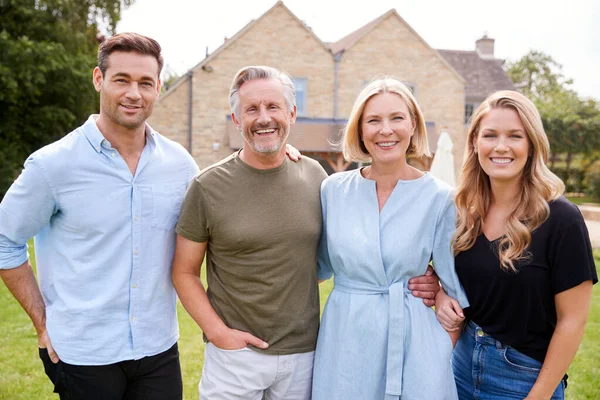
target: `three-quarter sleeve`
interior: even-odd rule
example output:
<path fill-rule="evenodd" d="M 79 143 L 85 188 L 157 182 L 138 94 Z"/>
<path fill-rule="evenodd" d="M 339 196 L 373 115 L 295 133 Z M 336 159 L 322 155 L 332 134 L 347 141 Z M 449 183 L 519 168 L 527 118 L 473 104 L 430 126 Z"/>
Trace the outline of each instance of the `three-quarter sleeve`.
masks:
<path fill-rule="evenodd" d="M 451 242 L 456 228 L 456 210 L 451 192 L 448 195 L 439 211 L 434 238 L 433 253 L 432 255 L 434 268 L 446 293 L 457 300 L 463 309 L 469 306 L 467 297 L 455 271 L 455 267 L 453 250 Z"/>
<path fill-rule="evenodd" d="M 333 271 L 329 255 L 327 241 L 327 216 L 326 187 L 327 180 L 324 180 L 321 185 L 321 189 L 320 194 L 321 198 L 322 220 L 322 228 L 318 251 L 318 257 L 317 278 L 320 280 L 327 280 L 333 275 Z"/>

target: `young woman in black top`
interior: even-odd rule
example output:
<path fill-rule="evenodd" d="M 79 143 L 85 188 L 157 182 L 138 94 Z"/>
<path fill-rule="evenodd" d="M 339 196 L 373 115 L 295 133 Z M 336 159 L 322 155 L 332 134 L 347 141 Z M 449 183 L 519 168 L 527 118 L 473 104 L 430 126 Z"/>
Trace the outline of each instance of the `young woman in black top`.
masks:
<path fill-rule="evenodd" d="M 545 166 L 549 151 L 549 144 L 538 112 L 533 103 L 521 94 L 511 91 L 501 91 L 490 95 L 474 113 L 467 138 L 467 151 L 456 196 L 457 214 L 457 229 L 453 243 L 456 256 L 456 270 L 471 305 L 463 313 L 457 302 L 440 291 L 436 300 L 438 318 L 448 331 L 463 328 L 453 355 L 453 369 L 460 399 L 564 399 L 566 372 L 575 355 L 582 338 L 591 302 L 592 284 L 598 281 L 586 226 L 578 208 L 563 197 L 564 183 Z"/>

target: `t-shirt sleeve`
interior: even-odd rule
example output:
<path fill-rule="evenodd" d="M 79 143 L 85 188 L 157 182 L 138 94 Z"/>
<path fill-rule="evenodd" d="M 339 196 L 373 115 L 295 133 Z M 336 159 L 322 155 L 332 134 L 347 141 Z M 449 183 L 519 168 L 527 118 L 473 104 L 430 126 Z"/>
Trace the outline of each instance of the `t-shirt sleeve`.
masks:
<path fill-rule="evenodd" d="M 469 302 L 455 270 L 454 256 L 451 241 L 456 228 L 456 211 L 454 201 L 451 193 L 449 193 L 439 213 L 434 239 L 433 253 L 432 255 L 434 268 L 446 293 L 457 300 L 463 309 L 469 307 Z"/>
<path fill-rule="evenodd" d="M 200 243 L 207 242 L 209 238 L 210 228 L 209 224 L 210 202 L 206 195 L 206 193 L 197 179 L 194 179 L 191 183 L 188 188 L 182 204 L 180 215 L 176 229 L 177 234 L 190 240 Z"/>
<path fill-rule="evenodd" d="M 588 231 L 582 216 L 578 210 L 574 210 L 570 215 L 561 215 L 561 218 L 569 220 L 563 224 L 557 224 L 555 229 L 559 230 L 550 243 L 550 254 L 549 261 L 551 265 L 552 286 L 554 295 L 572 288 L 588 280 L 592 280 L 596 284 L 598 280 Z"/>

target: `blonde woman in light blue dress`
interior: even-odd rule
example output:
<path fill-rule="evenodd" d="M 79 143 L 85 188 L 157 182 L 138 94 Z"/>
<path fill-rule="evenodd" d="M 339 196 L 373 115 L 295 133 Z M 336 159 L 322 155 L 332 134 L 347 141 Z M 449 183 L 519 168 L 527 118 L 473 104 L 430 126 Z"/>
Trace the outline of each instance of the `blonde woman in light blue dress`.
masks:
<path fill-rule="evenodd" d="M 430 259 L 446 292 L 456 299 L 463 308 L 469 305 L 454 270 L 454 259 L 450 242 L 455 229 L 455 209 L 451 187 L 409 165 L 406 158 L 429 155 L 424 119 L 415 99 L 405 85 L 395 79 L 385 78 L 373 81 L 359 95 L 344 133 L 344 157 L 350 161 L 371 161 L 371 165 L 364 168 L 332 175 L 323 182 L 321 189 L 323 228 L 319 256 L 318 279 L 334 278 L 334 288 L 325 307 L 318 338 L 313 379 L 313 400 L 357 399 L 364 400 L 418 399 L 453 400 L 457 395 L 450 361 L 454 340 L 439 324 L 432 309 L 410 293 L 407 283 L 410 277 L 424 274 Z"/>

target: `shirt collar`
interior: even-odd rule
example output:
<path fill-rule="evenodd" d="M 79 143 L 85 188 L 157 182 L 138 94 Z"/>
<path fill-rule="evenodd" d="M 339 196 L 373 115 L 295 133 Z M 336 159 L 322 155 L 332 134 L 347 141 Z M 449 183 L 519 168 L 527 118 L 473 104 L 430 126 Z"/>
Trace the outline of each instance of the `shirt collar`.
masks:
<path fill-rule="evenodd" d="M 109 147 L 109 143 L 98 128 L 96 122 L 99 115 L 97 114 L 92 114 L 83 125 L 83 132 L 91 146 L 95 149 L 97 153 L 101 153 L 103 145 L 106 149 Z M 157 146 L 156 133 L 146 122 L 145 126 L 146 144 L 150 152 L 154 151 Z"/>

